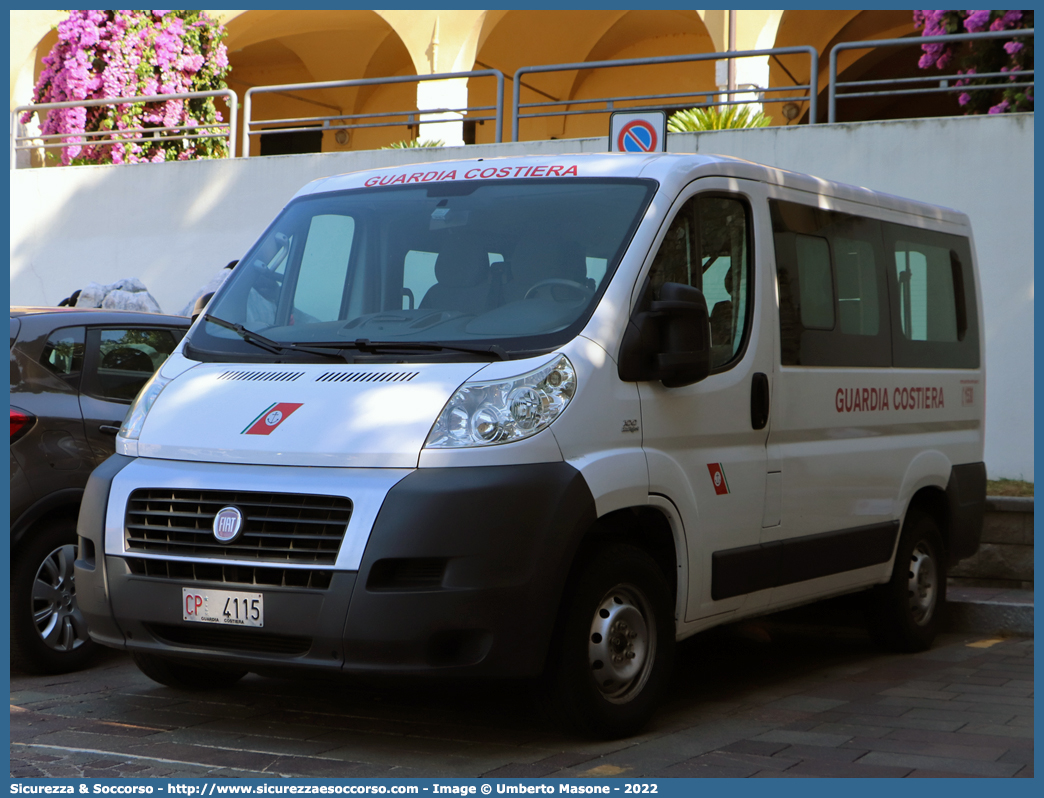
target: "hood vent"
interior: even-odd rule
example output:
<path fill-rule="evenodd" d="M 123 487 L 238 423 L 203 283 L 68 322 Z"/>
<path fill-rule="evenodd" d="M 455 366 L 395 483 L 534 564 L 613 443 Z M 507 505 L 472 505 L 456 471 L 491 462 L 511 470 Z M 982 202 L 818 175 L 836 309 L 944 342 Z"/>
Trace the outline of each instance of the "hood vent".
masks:
<path fill-rule="evenodd" d="M 234 371 L 227 371 L 218 376 L 218 380 L 231 381 L 255 381 L 278 382 L 289 382 L 297 380 L 304 375 L 304 372 L 270 372 Z"/>
<path fill-rule="evenodd" d="M 327 372 L 316 379 L 316 382 L 338 383 L 351 382 L 380 382 L 384 383 L 393 382 L 407 382 L 418 376 L 420 372 Z"/>

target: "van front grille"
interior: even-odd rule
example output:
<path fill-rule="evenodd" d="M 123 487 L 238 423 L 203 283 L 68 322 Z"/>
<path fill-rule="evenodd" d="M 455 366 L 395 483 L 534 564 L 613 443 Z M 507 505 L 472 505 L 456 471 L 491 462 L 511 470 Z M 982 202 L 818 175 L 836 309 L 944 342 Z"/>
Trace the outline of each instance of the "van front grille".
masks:
<path fill-rule="evenodd" d="M 352 512 L 352 501 L 343 497 L 237 491 L 150 488 L 134 490 L 129 497 L 125 520 L 125 544 L 128 552 L 142 552 L 205 560 L 240 560 L 277 563 L 334 564 Z M 229 543 L 220 542 L 213 534 L 214 518 L 221 509 L 230 506 L 238 508 L 243 516 L 243 532 Z"/>
<path fill-rule="evenodd" d="M 242 565 L 216 562 L 190 561 L 129 557 L 125 559 L 130 572 L 137 576 L 183 582 L 205 582 L 264 587 L 285 587 L 324 590 L 329 588 L 334 571 L 325 569 L 293 568 Z"/>

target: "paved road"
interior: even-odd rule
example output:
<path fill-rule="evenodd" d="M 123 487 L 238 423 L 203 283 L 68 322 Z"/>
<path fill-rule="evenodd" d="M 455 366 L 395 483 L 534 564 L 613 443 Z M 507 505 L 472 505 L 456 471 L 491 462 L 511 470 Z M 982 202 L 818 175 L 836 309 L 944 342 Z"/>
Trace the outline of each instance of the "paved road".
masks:
<path fill-rule="evenodd" d="M 597 742 L 565 736 L 539 714 L 525 686 L 364 686 L 306 680 L 291 681 L 249 676 L 234 688 L 206 693 L 181 693 L 149 682 L 124 655 L 113 652 L 85 673 L 46 677 L 13 674 L 11 684 L 11 776 L 16 777 L 277 777 L 521 777 L 622 776 L 626 777 L 937 776 L 1033 777 L 1033 640 L 964 633 L 943 635 L 931 651 L 917 655 L 881 654 L 861 631 L 775 615 L 770 619 L 704 633 L 681 644 L 669 700 L 643 735 L 625 741 Z"/>

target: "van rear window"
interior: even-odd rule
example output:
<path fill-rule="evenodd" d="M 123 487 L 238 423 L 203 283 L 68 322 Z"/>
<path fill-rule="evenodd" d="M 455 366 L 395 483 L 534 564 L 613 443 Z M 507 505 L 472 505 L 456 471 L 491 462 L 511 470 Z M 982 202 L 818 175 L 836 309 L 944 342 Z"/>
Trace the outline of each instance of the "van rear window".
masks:
<path fill-rule="evenodd" d="M 893 265 L 893 335 L 894 365 L 901 367 L 936 368 L 977 368 L 979 364 L 979 340 L 970 245 L 966 238 L 890 223 L 882 223 L 886 246 Z"/>

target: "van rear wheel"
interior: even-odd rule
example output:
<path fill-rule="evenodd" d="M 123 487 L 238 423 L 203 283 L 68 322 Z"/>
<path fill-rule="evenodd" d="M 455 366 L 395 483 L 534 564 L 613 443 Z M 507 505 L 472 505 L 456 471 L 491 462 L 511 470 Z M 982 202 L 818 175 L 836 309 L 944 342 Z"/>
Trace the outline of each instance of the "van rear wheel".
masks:
<path fill-rule="evenodd" d="M 247 669 L 206 664 L 183 659 L 139 652 L 133 652 L 132 657 L 135 664 L 144 675 L 161 684 L 178 690 L 197 691 L 211 690 L 231 686 L 247 675 Z"/>
<path fill-rule="evenodd" d="M 665 578 L 650 556 L 636 547 L 615 543 L 602 549 L 589 561 L 565 599 L 563 620 L 550 665 L 553 680 L 552 707 L 574 729 L 597 737 L 614 738 L 634 734 L 650 719 L 668 682 L 674 651 L 673 607 Z"/>
<path fill-rule="evenodd" d="M 946 592 L 946 568 L 939 527 L 934 517 L 920 510 L 912 509 L 907 516 L 899 542 L 891 580 L 887 584 L 877 586 L 871 593 L 870 629 L 875 639 L 888 649 L 907 652 L 922 651 L 929 648 L 941 627 L 942 615 Z"/>

